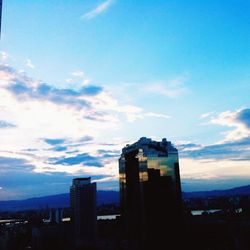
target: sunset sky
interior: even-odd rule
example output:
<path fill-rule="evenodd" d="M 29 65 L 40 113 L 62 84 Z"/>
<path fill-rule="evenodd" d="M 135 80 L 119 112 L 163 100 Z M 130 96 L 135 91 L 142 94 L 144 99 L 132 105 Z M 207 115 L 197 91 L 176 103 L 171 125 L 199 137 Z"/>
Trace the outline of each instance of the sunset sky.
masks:
<path fill-rule="evenodd" d="M 0 200 L 17 199 L 68 192 L 72 178 L 76 176 L 91 176 L 97 183 L 98 189 L 118 190 L 118 158 L 122 148 L 144 136 L 157 140 L 167 137 L 179 150 L 182 190 L 187 191 L 222 189 L 250 184 L 250 2 L 243 0 L 198 1 L 194 0 L 158 0 L 154 1 L 144 0 L 9 0 L 3 2 L 2 31 L 0 46 Z"/>

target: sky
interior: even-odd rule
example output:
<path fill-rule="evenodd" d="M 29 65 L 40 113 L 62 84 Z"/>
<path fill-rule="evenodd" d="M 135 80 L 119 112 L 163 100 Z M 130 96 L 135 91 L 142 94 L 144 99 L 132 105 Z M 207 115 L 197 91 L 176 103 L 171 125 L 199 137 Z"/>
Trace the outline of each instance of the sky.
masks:
<path fill-rule="evenodd" d="M 3 2 L 2 29 L 0 50 L 0 200 L 19 199 L 68 192 L 73 177 L 90 177 L 97 182 L 98 189 L 107 190 L 118 190 L 118 159 L 122 148 L 144 136 L 157 140 L 167 138 L 178 148 L 179 155 L 182 191 L 194 191 L 230 188 L 250 184 L 250 103 L 249 99 L 250 87 L 250 2 L 243 0 L 198 1 L 170 0 L 143 1 L 121 0 L 28 0 L 24 1 L 9 0 Z"/>

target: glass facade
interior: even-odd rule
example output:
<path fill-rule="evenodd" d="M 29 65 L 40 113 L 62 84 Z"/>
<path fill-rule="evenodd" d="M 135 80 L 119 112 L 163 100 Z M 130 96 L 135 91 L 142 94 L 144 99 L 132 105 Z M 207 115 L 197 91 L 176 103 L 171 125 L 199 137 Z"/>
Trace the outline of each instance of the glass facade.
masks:
<path fill-rule="evenodd" d="M 120 194 L 121 200 L 121 210 L 125 231 L 129 238 L 146 239 L 150 238 L 155 239 L 156 235 L 164 238 L 159 228 L 167 224 L 171 225 L 173 218 L 180 216 L 181 202 L 181 193 L 178 158 L 178 152 L 169 141 L 163 139 L 160 143 L 147 138 L 142 138 L 137 142 L 123 148 L 119 163 Z"/>

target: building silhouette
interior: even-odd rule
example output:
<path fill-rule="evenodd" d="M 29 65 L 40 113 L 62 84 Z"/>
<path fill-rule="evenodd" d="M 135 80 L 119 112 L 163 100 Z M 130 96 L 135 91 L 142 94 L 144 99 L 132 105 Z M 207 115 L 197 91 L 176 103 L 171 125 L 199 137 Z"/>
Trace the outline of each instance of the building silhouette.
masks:
<path fill-rule="evenodd" d="M 91 183 L 91 177 L 87 178 L 77 178 L 73 179 L 72 187 L 71 185 L 70 190 L 70 194 L 71 210 L 72 212 L 71 217 L 73 229 L 74 239 L 74 243 L 76 247 L 87 246 L 92 246 L 95 244 L 97 231 L 97 220 L 96 197 L 96 183 Z"/>
<path fill-rule="evenodd" d="M 51 208 L 50 211 L 49 219 L 51 224 L 58 224 L 62 223 L 63 217 L 63 210 L 60 208 Z"/>
<path fill-rule="evenodd" d="M 168 249 L 167 244 L 171 245 L 170 249 L 175 249 L 172 244 L 177 244 L 176 240 L 180 234 L 182 217 L 181 192 L 178 157 L 178 151 L 171 143 L 165 139 L 159 142 L 147 138 L 143 137 L 132 145 L 128 145 L 122 149 L 122 153 L 119 160 L 119 174 L 120 186 L 121 212 L 124 230 L 124 236 L 134 249 L 149 249 L 153 247 L 157 247 L 157 249 Z"/>

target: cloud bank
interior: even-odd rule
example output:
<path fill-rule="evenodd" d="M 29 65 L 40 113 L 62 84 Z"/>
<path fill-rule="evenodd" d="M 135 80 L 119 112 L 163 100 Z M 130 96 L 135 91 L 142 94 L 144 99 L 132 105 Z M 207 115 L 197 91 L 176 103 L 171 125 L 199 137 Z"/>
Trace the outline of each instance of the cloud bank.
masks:
<path fill-rule="evenodd" d="M 108 183 L 117 182 L 118 170 L 117 160 L 121 149 L 127 142 L 108 135 L 114 135 L 124 123 L 132 123 L 147 117 L 162 119 L 169 119 L 169 115 L 145 111 L 140 107 L 127 103 L 121 104 L 111 93 L 101 86 L 90 84 L 84 84 L 77 88 L 63 88 L 28 77 L 25 73 L 21 72 L 6 64 L 0 64 L 0 134 L 1 138 L 0 147 L 0 160 L 5 167 L 6 178 L 10 178 L 10 172 L 12 172 L 12 183 L 28 185 L 28 182 L 23 182 L 25 176 L 47 176 L 53 175 L 56 180 L 59 173 L 68 178 L 75 176 L 84 176 L 101 177 L 96 181 L 100 182 L 99 188 L 108 187 Z M 8 193 L 11 198 L 10 186 L 0 178 L 0 185 L 4 191 L 0 192 L 0 199 L 5 198 Z M 12 195 L 22 195 L 17 192 L 12 190 Z M 18 172 L 12 168 L 19 164 Z M 79 72 L 74 72 L 78 75 L 82 75 Z"/>
<path fill-rule="evenodd" d="M 214 124 L 229 128 L 231 128 L 224 133 L 224 139 L 211 145 L 204 145 L 190 142 L 180 143 L 177 146 L 179 150 L 181 161 L 181 168 L 183 177 L 189 185 L 195 180 L 196 185 L 197 183 L 205 190 L 205 183 L 202 184 L 202 180 L 216 182 L 222 186 L 227 182 L 232 184 L 235 179 L 235 185 L 246 185 L 247 181 L 250 182 L 250 109 L 246 108 L 242 108 L 235 111 L 226 111 L 218 114 L 210 113 L 202 116 L 202 117 L 210 120 L 206 124 Z"/>

